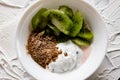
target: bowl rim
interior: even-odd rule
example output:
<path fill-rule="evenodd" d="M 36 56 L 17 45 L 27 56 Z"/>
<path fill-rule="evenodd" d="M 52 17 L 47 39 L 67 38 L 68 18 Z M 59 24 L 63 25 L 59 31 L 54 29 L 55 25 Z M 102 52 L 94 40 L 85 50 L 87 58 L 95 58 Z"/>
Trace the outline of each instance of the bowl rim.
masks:
<path fill-rule="evenodd" d="M 36 74 L 31 73 L 31 71 L 27 69 L 25 65 L 23 65 L 23 61 L 24 62 L 21 58 L 21 54 L 19 53 L 17 49 L 18 47 L 17 43 L 18 44 L 17 36 L 18 38 L 19 31 L 22 21 L 24 18 L 27 12 L 30 12 L 28 11 L 32 9 L 31 8 L 35 6 L 35 5 L 40 3 L 42 1 L 40 0 L 41 1 L 36 1 L 34 2 L 28 7 L 26 9 L 23 13 L 21 18 L 20 19 L 17 29 L 16 34 L 15 41 L 15 45 L 16 49 L 15 49 L 18 56 L 18 58 L 24 69 L 32 76 L 36 79 L 40 79 L 34 76 Z M 93 7 L 88 3 L 82 0 L 78 0 L 83 3 L 95 12 L 95 13 L 101 20 L 104 24 L 105 26 L 105 30 L 106 32 L 104 36 L 106 37 L 105 43 L 106 45 L 105 46 L 104 55 L 101 56 L 101 61 L 100 59 L 98 64 L 95 65 L 97 66 L 93 67 L 95 68 L 91 70 L 93 71 L 87 75 L 86 78 L 83 79 L 86 79 L 92 75 L 98 68 L 101 64 L 105 56 L 105 54 L 107 51 L 108 37 L 106 26 L 100 15 L 95 9 L 94 7 Z M 87 60 L 86 63 L 88 60 L 87 58 Z M 90 56 L 89 55 L 89 57 L 90 57 Z M 84 64 L 83 63 L 83 65 L 84 65 Z"/>

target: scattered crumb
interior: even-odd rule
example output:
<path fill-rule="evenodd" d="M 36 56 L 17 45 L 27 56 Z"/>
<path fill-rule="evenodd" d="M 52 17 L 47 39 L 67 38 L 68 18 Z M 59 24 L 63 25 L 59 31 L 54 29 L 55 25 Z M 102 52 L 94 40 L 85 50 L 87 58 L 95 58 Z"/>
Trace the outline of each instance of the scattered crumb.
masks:
<path fill-rule="evenodd" d="M 64 56 L 68 56 L 67 51 L 66 53 L 65 51 Z"/>

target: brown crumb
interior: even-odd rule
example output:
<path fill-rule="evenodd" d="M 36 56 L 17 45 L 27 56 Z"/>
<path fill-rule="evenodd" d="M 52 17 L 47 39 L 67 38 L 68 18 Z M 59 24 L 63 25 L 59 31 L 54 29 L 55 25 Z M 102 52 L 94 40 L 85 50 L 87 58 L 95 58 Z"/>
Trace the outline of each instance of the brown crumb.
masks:
<path fill-rule="evenodd" d="M 64 56 L 68 56 L 67 51 L 66 53 L 65 51 Z"/>
<path fill-rule="evenodd" d="M 35 32 L 33 31 L 30 35 L 29 37 L 27 46 L 28 52 L 35 61 L 44 68 L 46 68 L 47 64 L 48 66 L 50 62 L 57 61 L 55 60 L 59 57 L 57 56 L 62 53 L 62 50 L 59 51 L 57 47 L 56 48 L 57 42 L 56 37 L 55 36 L 47 35 L 43 35 L 43 33 L 41 32 Z"/>

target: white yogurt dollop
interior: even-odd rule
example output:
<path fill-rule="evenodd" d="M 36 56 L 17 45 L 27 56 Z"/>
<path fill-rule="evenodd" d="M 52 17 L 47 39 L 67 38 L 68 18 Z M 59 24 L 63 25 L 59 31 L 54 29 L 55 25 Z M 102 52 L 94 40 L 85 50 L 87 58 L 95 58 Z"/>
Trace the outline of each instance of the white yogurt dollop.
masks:
<path fill-rule="evenodd" d="M 82 50 L 70 40 L 69 41 L 57 44 L 58 49 L 60 50 L 61 49 L 62 50 L 62 54 L 59 55 L 55 62 L 52 62 L 47 66 L 48 70 L 52 71 L 50 72 L 60 73 L 72 70 L 73 69 L 80 64 L 80 59 L 82 54 Z M 66 54 L 67 52 L 67 56 Z"/>

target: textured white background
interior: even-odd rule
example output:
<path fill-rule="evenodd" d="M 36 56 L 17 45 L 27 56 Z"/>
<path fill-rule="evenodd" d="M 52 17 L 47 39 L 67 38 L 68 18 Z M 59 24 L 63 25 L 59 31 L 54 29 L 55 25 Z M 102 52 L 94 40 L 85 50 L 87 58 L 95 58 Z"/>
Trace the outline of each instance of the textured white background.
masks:
<path fill-rule="evenodd" d="M 22 67 L 17 57 L 17 55 L 15 51 L 14 41 L 16 30 L 20 17 L 27 7 L 35 1 L 37 0 L 0 0 L 0 80 L 36 80 L 30 76 Z M 107 52 L 105 58 L 103 62 L 97 71 L 89 78 L 86 80 L 118 80 L 119 77 L 120 79 L 120 0 L 87 0 L 92 6 L 96 8 L 96 9 L 100 14 L 103 18 L 104 22 L 106 23 L 109 37 L 109 42 Z"/>

